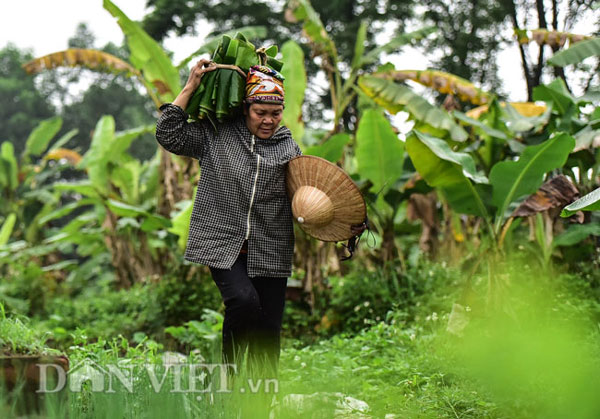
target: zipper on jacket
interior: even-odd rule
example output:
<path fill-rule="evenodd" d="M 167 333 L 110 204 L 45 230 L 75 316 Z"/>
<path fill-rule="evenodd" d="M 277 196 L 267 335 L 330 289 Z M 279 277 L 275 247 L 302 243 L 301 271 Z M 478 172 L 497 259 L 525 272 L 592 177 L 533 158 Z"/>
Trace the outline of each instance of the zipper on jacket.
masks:
<path fill-rule="evenodd" d="M 257 158 L 257 163 L 256 172 L 253 185 L 247 217 L 247 230 L 245 240 L 249 240 L 250 230 L 250 220 L 252 208 L 255 196 L 258 177 L 259 175 L 260 164 L 260 160 L 261 156 L 256 152 Z M 251 152 L 254 152 L 255 137 L 252 134 Z"/>

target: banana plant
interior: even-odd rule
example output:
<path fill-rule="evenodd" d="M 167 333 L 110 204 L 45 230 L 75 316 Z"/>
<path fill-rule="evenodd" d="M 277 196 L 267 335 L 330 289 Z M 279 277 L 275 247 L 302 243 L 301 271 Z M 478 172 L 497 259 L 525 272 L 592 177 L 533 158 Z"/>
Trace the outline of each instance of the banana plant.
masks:
<path fill-rule="evenodd" d="M 281 50 L 283 66 L 282 73 L 284 77 L 284 89 L 286 93 L 285 106 L 283 113 L 283 124 L 289 128 L 293 136 L 302 146 L 302 142 L 304 135 L 304 124 L 302 118 L 302 108 L 304 101 L 307 84 L 307 77 L 304 62 L 304 54 L 300 46 L 292 40 L 288 40 L 282 45 Z"/>
<path fill-rule="evenodd" d="M 443 94 L 448 94 L 456 96 L 463 101 L 467 101 L 475 105 L 479 105 L 487 103 L 491 100 L 491 95 L 479 88 L 469 81 L 452 74 L 435 70 L 399 70 L 386 73 L 389 78 L 397 82 L 411 80 L 434 89 Z"/>
<path fill-rule="evenodd" d="M 576 142 L 569 134 L 559 133 L 539 145 L 526 147 L 517 161 L 509 160 L 496 163 L 492 168 L 488 179 L 476 171 L 474 161 L 469 154 L 451 151 L 446 141 L 415 130 L 407 139 L 406 149 L 417 170 L 430 185 L 439 189 L 457 212 L 483 217 L 490 235 L 497 240 L 508 216 L 511 205 L 521 197 L 532 194 L 541 186 L 545 174 L 563 166 Z"/>
<path fill-rule="evenodd" d="M 165 50 L 144 31 L 138 23 L 133 21 L 110 0 L 103 0 L 103 7 L 115 18 L 125 36 L 130 52 L 129 63 L 102 51 L 69 49 L 35 59 L 23 66 L 33 75 L 40 71 L 61 66 L 76 66 L 104 72 L 115 72 L 138 78 L 157 108 L 164 102 L 172 102 L 181 89 L 179 70 L 194 57 L 210 49 L 215 43 L 215 38 L 210 39 L 177 66 L 173 65 Z M 164 185 L 164 193 L 160 193 L 159 213 L 168 215 L 174 210 L 176 202 L 189 198 L 192 189 L 176 180 L 183 178 L 192 179 L 197 175 L 197 166 L 182 158 L 175 157 L 161 151 L 160 179 L 168 179 L 173 182 Z M 266 33 L 265 27 L 242 27 L 235 31 L 249 37 L 256 37 Z"/>
<path fill-rule="evenodd" d="M 58 203 L 58 196 L 50 189 L 51 180 L 59 176 L 59 172 L 72 165 L 66 166 L 62 164 L 50 164 L 62 145 L 69 141 L 78 131 L 72 130 L 55 141 L 49 149 L 50 142 L 56 137 L 62 125 L 62 118 L 54 117 L 43 121 L 31 132 L 25 142 L 25 148 L 21 156 L 15 155 L 12 143 L 4 141 L 0 147 L 0 189 L 4 198 L 0 203 L 0 217 L 5 219 L 5 235 L 9 229 L 13 238 L 17 240 L 25 240 L 30 243 L 36 242 L 42 235 L 36 221 L 55 208 Z M 14 221 L 8 223 L 9 218 Z"/>
<path fill-rule="evenodd" d="M 367 23 L 363 22 L 358 30 L 353 59 L 349 66 L 349 73 L 344 75 L 340 69 L 340 62 L 336 46 L 328 34 L 318 14 L 313 8 L 309 0 L 289 0 L 286 7 L 286 20 L 291 23 L 302 22 L 304 35 L 309 39 L 310 46 L 314 57 L 321 57 L 321 67 L 328 78 L 331 101 L 334 114 L 334 126 L 331 135 L 341 131 L 340 120 L 345 110 L 352 102 L 357 94 L 355 90 L 356 82 L 361 70 L 378 59 L 382 53 L 388 53 L 396 51 L 405 45 L 413 41 L 423 39 L 435 31 L 435 27 L 428 27 L 409 33 L 394 37 L 391 41 L 384 45 L 365 52 L 365 44 L 367 33 Z"/>
<path fill-rule="evenodd" d="M 358 81 L 358 85 L 365 94 L 390 113 L 395 114 L 401 111 L 407 111 L 416 122 L 418 128 L 441 135 L 448 133 L 453 141 L 462 142 L 467 140 L 468 136 L 467 132 L 444 110 L 431 104 L 408 87 L 395 82 L 392 75 L 387 72 L 361 76 Z"/>
<path fill-rule="evenodd" d="M 110 254 L 119 284 L 124 287 L 149 276 L 162 274 L 168 261 L 165 238 L 172 223 L 168 219 L 156 213 L 158 185 L 159 154 L 152 160 L 142 163 L 130 156 L 127 151 L 133 141 L 142 134 L 154 131 L 154 126 L 145 126 L 121 132 L 115 132 L 115 122 L 113 116 L 104 116 L 97 123 L 89 150 L 83 156 L 77 167 L 87 172 L 87 180 L 75 182 L 59 182 L 54 185 L 56 192 L 82 197 L 45 215 L 38 223 L 41 227 L 53 220 L 67 216 L 77 209 L 83 209 L 83 213 L 46 240 L 51 243 L 72 243 L 83 247 L 83 254 L 88 253 L 87 246 L 94 242 L 97 248 L 101 243 Z M 103 232 L 99 238 L 98 231 Z"/>

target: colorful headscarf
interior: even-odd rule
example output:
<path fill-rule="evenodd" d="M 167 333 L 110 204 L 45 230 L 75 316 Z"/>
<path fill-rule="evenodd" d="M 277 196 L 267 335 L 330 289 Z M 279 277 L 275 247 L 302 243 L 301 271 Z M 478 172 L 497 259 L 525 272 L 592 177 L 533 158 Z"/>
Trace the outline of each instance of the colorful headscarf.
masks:
<path fill-rule="evenodd" d="M 268 67 L 255 65 L 250 68 L 247 76 L 245 90 L 245 101 L 249 103 L 258 102 L 280 104 L 284 104 L 284 92 L 283 83 L 284 77 L 278 72 Z"/>

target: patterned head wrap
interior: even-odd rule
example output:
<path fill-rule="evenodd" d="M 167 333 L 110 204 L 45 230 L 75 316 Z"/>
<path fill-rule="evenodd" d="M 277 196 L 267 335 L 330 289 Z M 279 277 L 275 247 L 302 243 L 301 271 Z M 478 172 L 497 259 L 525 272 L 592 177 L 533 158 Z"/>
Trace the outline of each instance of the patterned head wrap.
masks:
<path fill-rule="evenodd" d="M 247 103 L 260 102 L 265 103 L 284 104 L 284 92 L 283 83 L 284 77 L 278 72 L 268 67 L 255 65 L 250 68 L 247 76 L 245 90 L 245 100 Z"/>

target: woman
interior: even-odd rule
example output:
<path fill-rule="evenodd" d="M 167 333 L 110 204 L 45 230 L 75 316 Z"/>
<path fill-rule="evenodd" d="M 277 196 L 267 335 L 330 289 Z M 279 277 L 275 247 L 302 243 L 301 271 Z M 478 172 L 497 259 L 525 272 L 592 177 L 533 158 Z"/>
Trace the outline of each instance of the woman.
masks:
<path fill-rule="evenodd" d="M 185 86 L 173 103 L 161 105 L 162 114 L 157 122 L 156 139 L 169 152 L 199 159 L 201 173 L 191 219 L 185 259 L 208 266 L 225 303 L 225 314 L 223 328 L 223 358 L 226 363 L 235 363 L 235 357 L 242 355 L 247 346 L 250 361 L 265 361 L 271 373 L 276 374 L 280 350 L 280 334 L 287 280 L 291 273 L 294 239 L 291 209 L 285 186 L 285 168 L 287 161 L 302 153 L 287 128 L 280 126 L 284 104 L 283 79 L 279 73 L 265 67 L 254 66 L 247 75 L 243 117 L 219 124 L 216 131 L 208 121 L 190 122 L 184 110 L 206 72 L 215 70 L 215 65 L 206 60 L 200 60 L 192 69 Z"/>

